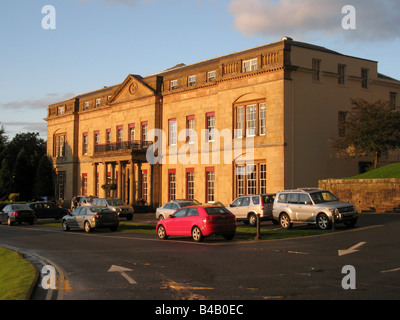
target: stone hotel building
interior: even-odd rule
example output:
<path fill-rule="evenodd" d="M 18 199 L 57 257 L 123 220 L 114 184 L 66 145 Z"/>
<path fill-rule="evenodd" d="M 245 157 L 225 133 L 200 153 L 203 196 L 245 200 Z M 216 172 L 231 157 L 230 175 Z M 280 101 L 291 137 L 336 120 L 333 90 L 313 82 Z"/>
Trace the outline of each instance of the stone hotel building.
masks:
<path fill-rule="evenodd" d="M 378 73 L 378 62 L 345 55 L 325 48 L 284 37 L 277 42 L 188 65 L 181 64 L 157 74 L 144 77 L 130 73 L 122 83 L 79 95 L 69 100 L 56 103 L 48 107 L 47 124 L 47 146 L 54 165 L 56 196 L 68 205 L 73 195 L 92 195 L 103 197 L 109 193 L 132 205 L 140 198 L 156 207 L 172 199 L 194 198 L 203 203 L 219 201 L 227 205 L 239 194 L 270 193 L 287 188 L 316 186 L 319 179 L 343 177 L 358 174 L 363 163 L 358 160 L 342 160 L 329 146 L 332 138 L 342 134 L 341 125 L 350 109 L 350 98 L 362 98 L 372 102 L 380 99 L 390 102 L 394 109 L 399 107 L 400 82 Z"/>

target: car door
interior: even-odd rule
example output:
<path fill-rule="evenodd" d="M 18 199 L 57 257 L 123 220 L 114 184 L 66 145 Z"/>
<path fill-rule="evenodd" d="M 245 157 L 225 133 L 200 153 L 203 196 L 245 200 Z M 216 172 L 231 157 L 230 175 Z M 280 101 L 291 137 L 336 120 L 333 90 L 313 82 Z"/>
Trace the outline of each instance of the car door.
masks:
<path fill-rule="evenodd" d="M 298 213 L 299 207 L 298 209 L 299 201 L 299 193 L 289 193 L 287 196 L 287 202 L 288 212 L 292 221 L 297 221 L 298 219 Z"/>
<path fill-rule="evenodd" d="M 32 207 L 31 207 L 35 212 L 36 217 L 39 218 L 44 218 L 46 217 L 43 212 L 43 207 L 42 203 L 34 203 Z"/>
<path fill-rule="evenodd" d="M 43 204 L 44 210 L 45 212 L 46 210 L 46 214 L 48 218 L 59 218 L 61 215 L 61 210 L 58 210 L 61 208 L 59 208 L 55 205 L 51 203 L 45 203 Z"/>
<path fill-rule="evenodd" d="M 5 206 L 2 210 L 1 212 L 0 210 L 0 222 L 7 222 L 7 220 L 8 214 L 6 210 L 7 208 L 7 206 Z"/>
<path fill-rule="evenodd" d="M 84 223 L 89 213 L 87 213 L 87 207 L 83 206 L 81 207 L 79 207 L 79 211 L 76 217 L 76 222 L 79 228 L 83 229 L 84 227 Z"/>
<path fill-rule="evenodd" d="M 184 231 L 185 220 L 185 216 L 187 208 L 182 208 L 174 213 L 168 221 L 167 228 L 167 234 L 172 235 L 184 235 Z"/>
<path fill-rule="evenodd" d="M 236 219 L 240 218 L 240 211 L 243 200 L 243 197 L 239 197 L 232 202 L 227 209 L 233 214 L 235 215 Z"/>
<path fill-rule="evenodd" d="M 272 218 L 272 214 L 273 204 L 275 196 L 273 195 L 266 195 L 264 196 L 263 197 L 264 205 L 263 214 L 264 212 L 264 217 Z"/>
<path fill-rule="evenodd" d="M 66 217 L 67 223 L 70 228 L 76 228 L 78 227 L 77 218 L 78 212 L 79 212 L 81 208 L 79 207 L 78 207 L 68 215 Z"/>
<path fill-rule="evenodd" d="M 299 197 L 299 201 L 297 211 L 297 216 L 299 221 L 306 222 L 315 222 L 314 209 L 314 205 L 313 207 L 312 202 L 308 194 L 300 194 Z"/>
<path fill-rule="evenodd" d="M 238 215 L 240 218 L 244 218 L 247 219 L 247 216 L 250 209 L 250 196 L 246 196 L 242 198 L 244 199 L 243 200 L 241 204 L 238 208 Z"/>

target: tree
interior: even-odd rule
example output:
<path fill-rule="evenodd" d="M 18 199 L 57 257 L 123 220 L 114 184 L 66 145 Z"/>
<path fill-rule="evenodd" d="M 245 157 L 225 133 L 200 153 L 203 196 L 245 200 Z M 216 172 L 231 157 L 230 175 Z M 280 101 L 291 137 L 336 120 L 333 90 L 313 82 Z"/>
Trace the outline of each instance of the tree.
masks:
<path fill-rule="evenodd" d="M 345 151 L 347 155 L 359 157 L 369 155 L 373 157 L 374 161 L 374 168 L 377 168 L 379 159 L 381 155 L 385 154 L 390 150 L 400 147 L 400 112 L 393 110 L 388 102 L 377 101 L 374 103 L 369 103 L 362 99 L 351 99 L 352 108 L 347 116 L 342 128 L 344 133 L 342 137 L 336 138 L 331 146 L 334 149 L 338 151 Z"/>
<path fill-rule="evenodd" d="M 13 183 L 12 184 L 12 188 L 11 192 L 20 194 L 20 200 L 30 200 L 32 192 L 31 191 L 31 184 L 28 180 L 30 176 L 30 172 L 31 168 L 29 166 L 28 158 L 26 152 L 23 147 L 18 154 L 16 160 L 12 174 Z"/>
<path fill-rule="evenodd" d="M 20 193 L 20 199 L 28 201 L 32 199 L 33 193 L 33 187 L 35 179 L 35 176 L 41 157 L 46 154 L 46 141 L 40 138 L 38 133 L 27 132 L 29 133 L 19 133 L 9 142 L 5 141 L 5 147 L 1 154 L 2 158 L 0 172 L 0 198 L 8 197 L 11 192 L 15 192 Z M 0 128 L 0 139 L 2 135 Z"/>
<path fill-rule="evenodd" d="M 38 197 L 46 195 L 47 196 L 53 196 L 54 194 L 53 178 L 52 177 L 53 168 L 50 159 L 45 153 L 40 160 L 37 169 L 35 177 L 35 181 L 33 191 L 34 196 L 38 198 Z"/>

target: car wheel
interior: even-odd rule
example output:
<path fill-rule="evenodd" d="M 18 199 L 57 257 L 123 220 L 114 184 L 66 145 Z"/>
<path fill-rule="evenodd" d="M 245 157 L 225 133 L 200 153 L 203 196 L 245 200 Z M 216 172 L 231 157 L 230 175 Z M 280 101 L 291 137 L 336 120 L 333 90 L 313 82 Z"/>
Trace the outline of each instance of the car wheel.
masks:
<path fill-rule="evenodd" d="M 248 220 L 250 225 L 252 226 L 256 226 L 257 223 L 257 219 L 255 214 L 254 213 L 250 213 L 252 214 L 249 214 Z"/>
<path fill-rule="evenodd" d="M 158 220 L 159 218 L 159 222 L 160 221 L 164 219 L 164 216 L 161 214 L 160 213 Z"/>
<path fill-rule="evenodd" d="M 12 222 L 10 217 L 8 217 L 7 222 L 8 226 L 12 226 L 13 223 Z"/>
<path fill-rule="evenodd" d="M 163 240 L 166 240 L 168 237 L 166 233 L 166 231 L 163 225 L 160 225 L 158 228 L 157 233 L 159 238 Z"/>
<path fill-rule="evenodd" d="M 131 221 L 133 219 L 133 215 L 129 215 L 125 218 L 129 221 Z"/>
<path fill-rule="evenodd" d="M 66 220 L 63 220 L 62 223 L 62 227 L 63 231 L 69 231 L 70 229 Z"/>
<path fill-rule="evenodd" d="M 192 230 L 192 237 L 194 241 L 199 242 L 203 240 L 204 238 L 204 236 L 203 236 L 201 231 L 199 227 L 195 226 Z"/>
<path fill-rule="evenodd" d="M 92 229 L 90 224 L 87 220 L 84 225 L 84 228 L 85 232 L 89 233 L 90 231 L 91 233 Z"/>
<path fill-rule="evenodd" d="M 281 227 L 285 229 L 290 229 L 292 227 L 292 223 L 290 222 L 290 218 L 288 214 L 284 213 L 280 216 L 279 220 Z"/>
<path fill-rule="evenodd" d="M 331 228 L 331 223 L 327 215 L 322 213 L 317 216 L 317 226 L 322 230 L 327 230 Z"/>

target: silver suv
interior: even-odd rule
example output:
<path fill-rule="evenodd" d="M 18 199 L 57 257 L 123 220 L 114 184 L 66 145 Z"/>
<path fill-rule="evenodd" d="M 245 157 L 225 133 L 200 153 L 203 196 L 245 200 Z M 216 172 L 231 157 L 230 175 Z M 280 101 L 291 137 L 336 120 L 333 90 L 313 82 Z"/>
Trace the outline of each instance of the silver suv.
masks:
<path fill-rule="evenodd" d="M 116 198 L 95 198 L 93 202 L 93 206 L 107 207 L 113 211 L 117 212 L 119 217 L 126 217 L 127 220 L 132 220 L 134 212 L 134 210 L 132 206 L 126 205 L 120 199 Z"/>
<path fill-rule="evenodd" d="M 275 194 L 265 194 L 263 195 L 248 195 L 240 196 L 233 201 L 226 209 L 227 209 L 235 215 L 237 221 L 243 221 L 253 226 L 255 226 L 257 222 L 256 214 L 260 214 L 260 220 L 272 220 L 272 210 Z"/>
<path fill-rule="evenodd" d="M 291 228 L 293 223 L 301 223 L 316 224 L 322 230 L 326 230 L 332 227 L 333 217 L 335 223 L 343 223 L 348 226 L 354 226 L 358 218 L 358 213 L 356 208 L 353 204 L 339 201 L 332 193 L 326 190 L 314 188 L 301 188 L 303 189 L 287 190 L 278 192 L 275 198 L 273 209 L 273 218 L 279 221 L 280 225 L 285 229 Z"/>

